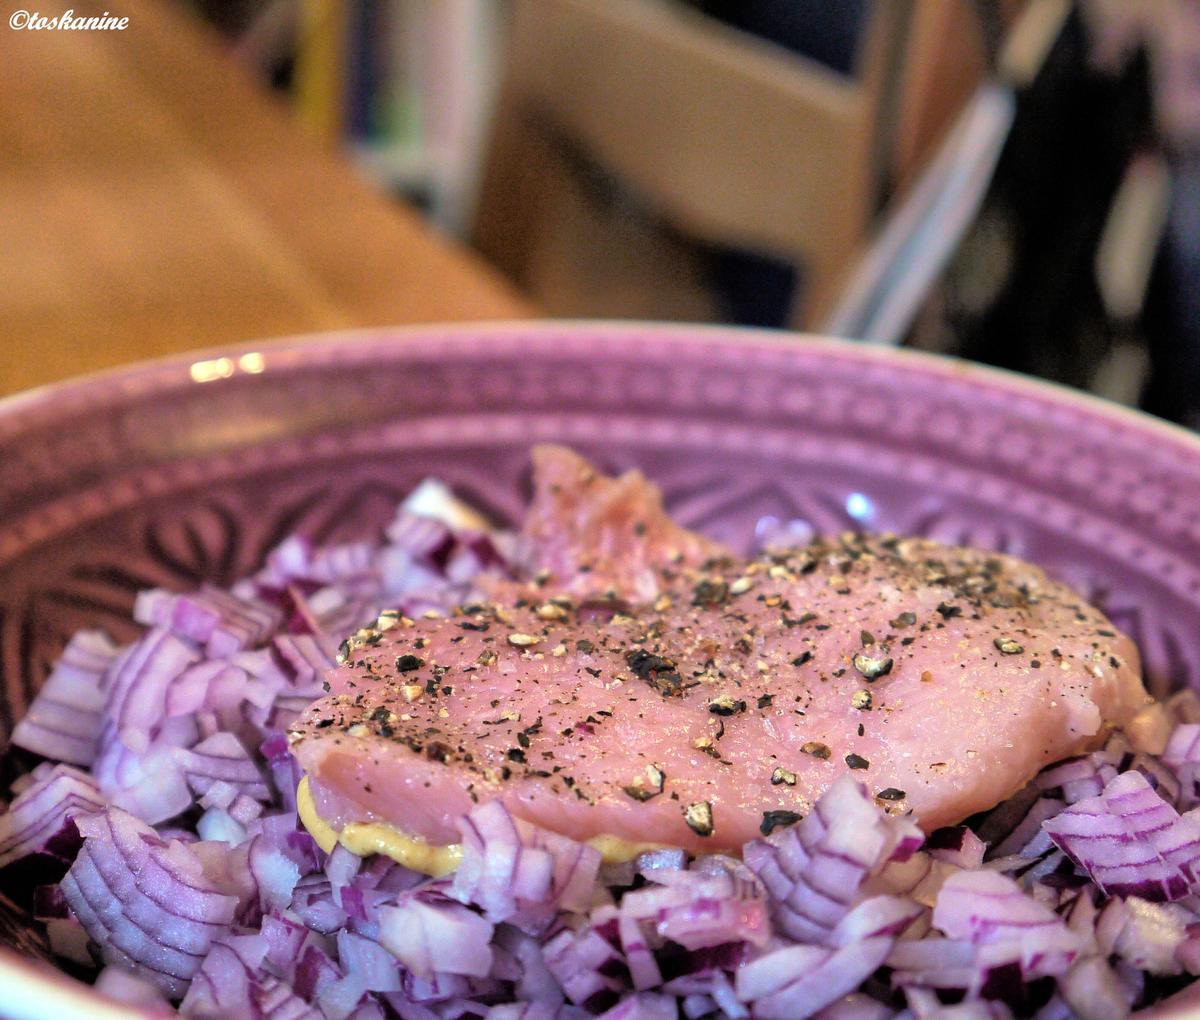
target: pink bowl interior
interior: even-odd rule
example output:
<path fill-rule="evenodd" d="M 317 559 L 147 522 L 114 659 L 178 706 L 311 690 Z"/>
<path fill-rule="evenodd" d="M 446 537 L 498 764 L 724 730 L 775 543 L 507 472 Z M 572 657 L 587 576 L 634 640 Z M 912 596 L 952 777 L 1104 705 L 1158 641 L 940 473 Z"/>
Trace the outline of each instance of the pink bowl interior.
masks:
<path fill-rule="evenodd" d="M 385 523 L 398 499 L 421 478 L 435 474 L 501 523 L 517 519 L 527 493 L 529 444 L 550 439 L 572 445 L 613 470 L 637 465 L 662 486 L 671 509 L 682 522 L 745 548 L 771 523 L 800 521 L 823 532 L 860 528 L 922 534 L 1009 551 L 1038 562 L 1103 606 L 1139 642 L 1153 689 L 1200 683 L 1200 439 L 1161 423 L 1043 384 L 931 357 L 808 338 L 719 329 L 633 325 L 543 324 L 422 329 L 307 338 L 153 363 L 0 402 L 0 738 L 24 709 L 71 632 L 88 625 L 127 639 L 133 594 L 142 587 L 227 583 L 255 568 L 280 537 L 297 530 L 325 540 L 367 533 Z M 19 916 L 0 911 L 0 936 L 32 955 L 41 947 Z"/>

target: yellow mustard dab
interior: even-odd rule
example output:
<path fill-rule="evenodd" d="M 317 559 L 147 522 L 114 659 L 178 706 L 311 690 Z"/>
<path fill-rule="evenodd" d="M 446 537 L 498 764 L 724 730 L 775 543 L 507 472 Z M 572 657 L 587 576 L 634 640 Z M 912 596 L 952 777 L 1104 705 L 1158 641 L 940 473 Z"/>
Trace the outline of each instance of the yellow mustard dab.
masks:
<path fill-rule="evenodd" d="M 442 877 L 456 870 L 463 853 L 461 844 L 437 846 L 405 833 L 385 822 L 359 822 L 347 824 L 339 831 L 319 816 L 306 778 L 300 781 L 297 791 L 297 811 L 302 823 L 323 851 L 329 854 L 338 843 L 357 856 L 382 854 L 407 867 L 435 877 Z M 621 863 L 633 859 L 644 852 L 663 848 L 662 844 L 632 842 L 614 835 L 602 834 L 587 840 L 588 845 L 598 850 L 604 863 Z"/>
<path fill-rule="evenodd" d="M 308 782 L 308 777 L 304 777 L 297 788 L 297 810 L 301 821 L 320 847 L 328 854 L 338 842 L 349 851 L 359 856 L 382 854 L 409 868 L 436 877 L 442 877 L 456 870 L 462 855 L 462 844 L 436 846 L 404 833 L 392 826 L 382 822 L 358 822 L 346 824 L 339 832 L 318 815 Z"/>

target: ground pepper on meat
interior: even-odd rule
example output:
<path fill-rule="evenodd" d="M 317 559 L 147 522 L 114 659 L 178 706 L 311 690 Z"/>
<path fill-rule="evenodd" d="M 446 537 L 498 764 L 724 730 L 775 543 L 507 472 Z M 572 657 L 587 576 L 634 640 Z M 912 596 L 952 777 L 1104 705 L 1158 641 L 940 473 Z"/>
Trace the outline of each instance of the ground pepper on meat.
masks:
<path fill-rule="evenodd" d="M 358 662 L 347 686 L 362 704 L 341 703 L 339 728 L 369 720 L 370 734 L 409 748 L 431 761 L 459 765 L 490 782 L 547 780 L 549 790 L 600 803 L 613 796 L 629 810 L 661 796 L 677 801 L 691 832 L 711 837 L 713 805 L 726 802 L 688 786 L 663 754 L 678 753 L 687 764 L 687 782 L 718 784 L 745 766 L 745 739 L 780 728 L 781 741 L 762 755 L 750 781 L 763 800 L 817 778 L 870 769 L 880 785 L 908 775 L 874 750 L 913 681 L 934 682 L 932 672 L 921 669 L 923 650 L 992 604 L 1036 605 L 1037 587 L 1022 593 L 1011 580 L 957 560 L 952 550 L 931 557 L 873 537 L 818 540 L 804 550 L 779 550 L 742 564 L 716 560 L 697 568 L 679 563 L 654 574 L 659 590 L 635 605 L 610 590 L 561 602 L 552 588 L 466 607 L 446 620 L 390 624 L 383 639 L 362 632 L 344 646 Z M 656 781 L 642 762 L 596 781 L 588 769 L 630 734 L 629 725 L 660 710 L 647 688 L 670 704 L 686 705 L 691 728 L 674 731 L 675 746 L 646 746 L 672 771 L 672 786 Z M 1009 618 L 978 626 L 973 639 L 994 663 L 1025 650 L 1015 635 L 1031 634 Z M 880 562 L 897 562 L 901 605 L 937 605 L 936 612 L 882 611 L 872 604 Z M 447 740 L 457 712 L 491 684 L 505 691 L 487 720 L 474 715 L 473 732 Z M 533 702 L 546 714 L 546 729 L 557 745 L 536 737 L 542 728 L 523 725 L 516 710 Z M 873 793 L 889 810 L 904 811 L 906 781 Z M 927 695 L 953 690 L 958 672 L 938 661 L 939 686 Z M 816 595 L 851 589 L 853 599 L 819 601 L 795 585 L 816 585 Z M 929 583 L 946 587 L 927 603 L 909 599 L 912 592 Z M 1098 636 L 1095 612 L 1080 608 L 1077 628 Z M 1105 647 L 1099 647 L 1088 664 L 1119 668 Z M 760 812 L 778 818 L 771 829 L 800 818 L 798 811 Z M 1037 651 L 1056 666 L 1064 657 L 1049 642 Z M 454 638 L 435 636 L 441 626 L 454 628 Z M 810 583 L 802 579 L 817 569 L 825 571 Z M 450 670 L 454 687 L 439 681 Z M 844 741 L 866 753 L 848 753 Z M 830 705 L 839 721 L 830 727 Z"/>

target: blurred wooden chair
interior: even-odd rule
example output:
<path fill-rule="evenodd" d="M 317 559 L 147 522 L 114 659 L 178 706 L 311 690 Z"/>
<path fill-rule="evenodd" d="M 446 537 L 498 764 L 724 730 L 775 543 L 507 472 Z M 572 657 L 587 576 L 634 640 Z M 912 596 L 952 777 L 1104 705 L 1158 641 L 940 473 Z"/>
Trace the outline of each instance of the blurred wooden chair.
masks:
<path fill-rule="evenodd" d="M 820 323 L 831 309 L 865 235 L 885 175 L 899 117 L 896 92 L 913 5 L 902 0 L 871 0 L 853 76 L 845 76 L 666 0 L 514 0 L 507 78 L 502 88 L 474 219 L 473 240 L 479 249 L 550 311 L 559 314 L 662 314 L 662 303 L 621 300 L 620 288 L 663 289 L 682 270 L 670 248 L 671 232 L 706 243 L 779 256 L 799 266 L 802 280 L 793 325 Z M 582 174 L 666 224 L 666 245 L 581 218 L 571 195 Z M 591 271 L 602 302 L 563 296 L 563 276 Z M 684 300 L 677 317 L 704 318 L 703 309 Z M 563 269 L 563 261 L 589 259 L 594 265 Z"/>

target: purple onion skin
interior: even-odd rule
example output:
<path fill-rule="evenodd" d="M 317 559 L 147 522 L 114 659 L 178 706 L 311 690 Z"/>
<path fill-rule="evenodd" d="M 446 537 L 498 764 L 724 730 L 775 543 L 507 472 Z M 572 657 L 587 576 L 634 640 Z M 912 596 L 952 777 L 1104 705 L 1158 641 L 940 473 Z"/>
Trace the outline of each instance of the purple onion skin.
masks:
<path fill-rule="evenodd" d="M 34 887 L 32 895 L 32 912 L 34 917 L 40 920 L 46 920 L 54 918 L 66 918 L 70 916 L 69 908 L 57 882 Z"/>
<path fill-rule="evenodd" d="M 1054 978 L 1022 979 L 1020 964 L 1013 962 L 989 969 L 979 992 L 983 998 L 1003 1002 L 1018 1016 L 1032 1016 L 1049 1001 L 1057 988 Z"/>
<path fill-rule="evenodd" d="M 740 943 L 729 943 L 690 951 L 673 942 L 668 942 L 655 953 L 665 983 L 682 976 L 710 970 L 735 970 L 749 955 L 748 946 Z"/>
<path fill-rule="evenodd" d="M 1105 890 L 1109 897 L 1136 897 L 1153 902 L 1170 902 L 1186 896 L 1190 887 L 1189 883 L 1181 877 L 1171 877 L 1165 884 L 1161 882 L 1141 882 L 1115 883 L 1106 885 Z"/>
<path fill-rule="evenodd" d="M 940 849 L 954 851 L 961 850 L 968 830 L 966 826 L 948 826 L 936 830 L 927 837 L 923 849 L 930 850 Z"/>
<path fill-rule="evenodd" d="M 27 910 L 33 907 L 35 889 L 41 886 L 55 886 L 60 882 L 75 859 L 82 844 L 82 839 L 73 821 L 67 821 L 60 833 L 47 842 L 45 849 L 12 862 L 0 871 L 0 891 L 20 907 Z"/>
<path fill-rule="evenodd" d="M 1051 888 L 1062 889 L 1081 889 L 1089 885 L 1089 880 L 1085 877 L 1073 872 L 1056 871 L 1039 879 L 1041 884 Z"/>

